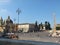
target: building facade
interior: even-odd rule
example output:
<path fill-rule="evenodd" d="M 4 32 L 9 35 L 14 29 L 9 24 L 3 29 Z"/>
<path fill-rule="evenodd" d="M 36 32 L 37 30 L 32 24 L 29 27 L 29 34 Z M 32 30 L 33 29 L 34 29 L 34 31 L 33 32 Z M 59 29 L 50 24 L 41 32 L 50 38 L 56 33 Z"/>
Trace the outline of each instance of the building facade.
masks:
<path fill-rule="evenodd" d="M 21 30 L 23 32 L 33 32 L 34 30 L 34 24 L 25 23 L 23 24 L 19 24 L 18 26 L 18 30 Z"/>
<path fill-rule="evenodd" d="M 60 30 L 60 24 L 57 24 L 56 26 L 56 30 Z"/>

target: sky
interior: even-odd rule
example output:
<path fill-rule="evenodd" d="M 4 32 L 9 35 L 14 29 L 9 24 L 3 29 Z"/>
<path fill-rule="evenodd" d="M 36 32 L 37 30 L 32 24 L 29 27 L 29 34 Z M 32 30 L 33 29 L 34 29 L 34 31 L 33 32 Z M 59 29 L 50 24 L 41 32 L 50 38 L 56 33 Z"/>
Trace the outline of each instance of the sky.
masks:
<path fill-rule="evenodd" d="M 22 11 L 21 12 L 19 15 L 19 23 L 35 23 L 36 20 L 37 22 L 40 23 L 42 22 L 44 25 L 45 21 L 51 22 L 50 23 L 52 26 L 54 22 L 53 21 L 54 17 L 53 19 L 53 13 L 55 13 L 56 17 L 56 23 L 59 24 L 60 24 L 60 0 L 0 0 L 0 18 L 1 16 L 4 20 L 7 19 L 7 18 L 9 15 L 14 22 L 14 19 L 16 19 L 16 24 L 18 21 L 18 13 L 17 15 L 16 11 L 18 8 Z"/>

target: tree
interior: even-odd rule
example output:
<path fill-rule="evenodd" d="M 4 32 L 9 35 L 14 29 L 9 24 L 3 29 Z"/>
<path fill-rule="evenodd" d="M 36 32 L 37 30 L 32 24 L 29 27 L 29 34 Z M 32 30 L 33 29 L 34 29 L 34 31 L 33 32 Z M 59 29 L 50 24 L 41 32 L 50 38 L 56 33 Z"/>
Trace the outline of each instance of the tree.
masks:
<path fill-rule="evenodd" d="M 41 21 L 41 31 L 43 29 L 43 25 Z"/>
<path fill-rule="evenodd" d="M 38 25 L 36 20 L 35 25 L 35 31 L 34 29 L 35 32 L 39 31 Z"/>
<path fill-rule="evenodd" d="M 47 30 L 51 30 L 51 26 L 49 22 L 45 21 L 45 29 Z"/>
<path fill-rule="evenodd" d="M 51 26 L 49 22 L 48 23 L 48 29 L 51 30 Z"/>
<path fill-rule="evenodd" d="M 6 25 L 6 20 L 4 20 L 3 24 Z"/>
<path fill-rule="evenodd" d="M 3 18 L 1 16 L 0 21 L 0 26 L 4 25 L 3 24 Z"/>
<path fill-rule="evenodd" d="M 47 25 L 48 27 L 48 22 L 46 20 L 45 22 L 45 27 L 46 31 L 48 28 Z"/>
<path fill-rule="evenodd" d="M 42 30 L 43 28 L 43 26 L 42 21 L 40 25 L 39 23 L 39 30 Z"/>
<path fill-rule="evenodd" d="M 40 29 L 41 23 L 40 25 L 39 23 L 39 31 Z"/>

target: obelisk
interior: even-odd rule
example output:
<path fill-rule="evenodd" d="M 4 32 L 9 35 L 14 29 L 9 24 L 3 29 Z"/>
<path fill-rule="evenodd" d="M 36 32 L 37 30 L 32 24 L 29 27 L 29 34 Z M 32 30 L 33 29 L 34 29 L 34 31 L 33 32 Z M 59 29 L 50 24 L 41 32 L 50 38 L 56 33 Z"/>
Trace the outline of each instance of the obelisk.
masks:
<path fill-rule="evenodd" d="M 52 35 L 53 37 L 56 36 L 56 20 L 55 13 L 53 13 L 54 21 L 54 25 Z"/>
<path fill-rule="evenodd" d="M 56 33 L 56 18 L 54 13 L 53 17 L 54 15 L 54 24 L 53 33 Z"/>

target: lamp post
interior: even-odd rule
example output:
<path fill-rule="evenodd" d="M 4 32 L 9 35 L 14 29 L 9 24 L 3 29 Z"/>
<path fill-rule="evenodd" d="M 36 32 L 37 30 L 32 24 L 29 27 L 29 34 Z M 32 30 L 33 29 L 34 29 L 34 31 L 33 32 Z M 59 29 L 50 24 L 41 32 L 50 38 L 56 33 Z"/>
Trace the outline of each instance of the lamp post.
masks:
<path fill-rule="evenodd" d="M 19 23 L 19 15 L 21 12 L 22 11 L 18 8 L 16 11 L 16 12 L 18 15 L 18 25 Z"/>

